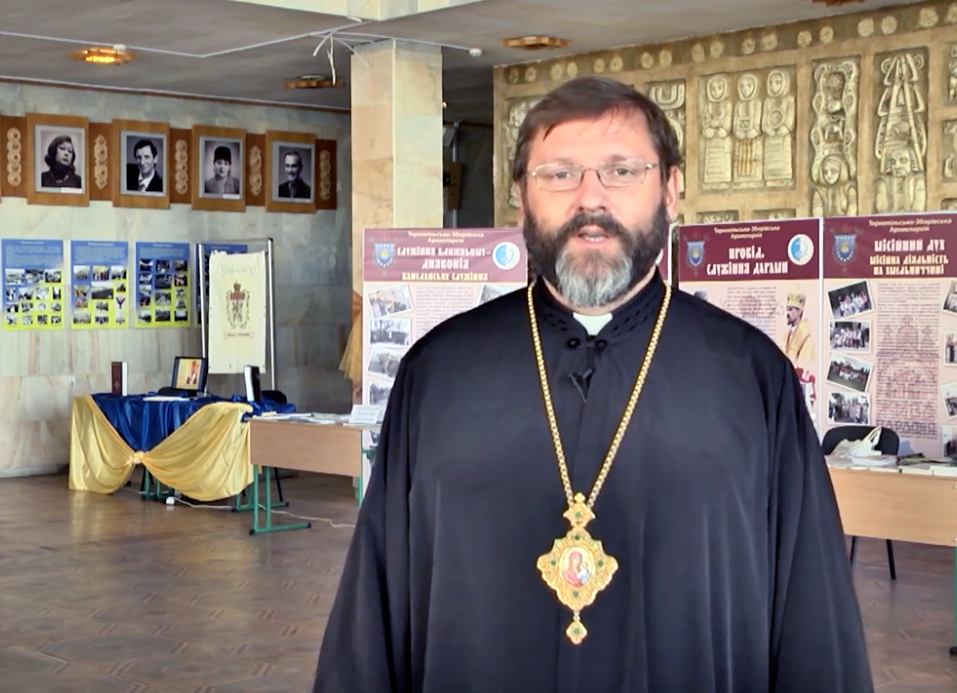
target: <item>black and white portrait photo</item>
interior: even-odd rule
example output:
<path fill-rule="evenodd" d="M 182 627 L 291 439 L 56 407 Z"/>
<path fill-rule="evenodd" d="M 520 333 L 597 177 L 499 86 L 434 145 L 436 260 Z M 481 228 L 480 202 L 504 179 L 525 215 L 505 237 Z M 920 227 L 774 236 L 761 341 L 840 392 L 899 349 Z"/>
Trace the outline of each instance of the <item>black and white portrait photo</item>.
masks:
<path fill-rule="evenodd" d="M 309 145 L 298 143 L 274 142 L 272 154 L 273 186 L 272 194 L 275 200 L 283 200 L 311 202 L 313 198 L 314 145 Z"/>
<path fill-rule="evenodd" d="M 36 125 L 34 141 L 35 149 L 34 153 L 35 189 L 39 192 L 82 193 L 84 189 L 84 175 L 86 162 L 85 137 L 85 129 L 45 125 Z"/>
<path fill-rule="evenodd" d="M 164 178 L 167 146 L 166 136 L 159 133 L 143 133 L 124 131 L 121 135 L 121 144 L 122 170 L 125 171 L 125 179 L 122 183 L 123 194 L 157 196 L 162 196 L 166 191 Z"/>
<path fill-rule="evenodd" d="M 202 197 L 213 198 L 238 199 L 242 197 L 243 167 L 243 140 L 202 137 L 201 141 L 200 156 L 200 173 L 202 180 L 200 192 Z"/>

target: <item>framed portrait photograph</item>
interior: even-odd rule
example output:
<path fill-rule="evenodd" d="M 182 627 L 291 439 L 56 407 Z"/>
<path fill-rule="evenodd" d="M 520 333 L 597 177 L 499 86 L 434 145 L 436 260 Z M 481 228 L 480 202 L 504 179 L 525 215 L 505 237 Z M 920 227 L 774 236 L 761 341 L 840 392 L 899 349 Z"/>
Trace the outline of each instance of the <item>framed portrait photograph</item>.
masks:
<path fill-rule="evenodd" d="M 266 169 L 266 211 L 301 213 L 314 213 L 316 206 L 315 202 L 316 186 L 315 176 L 316 168 L 316 142 L 314 134 L 279 131 L 266 131 L 266 147 L 268 158 Z"/>
<path fill-rule="evenodd" d="M 89 122 L 85 117 L 51 115 L 27 113 L 27 154 L 28 202 L 38 204 L 85 206 L 89 205 L 88 154 Z"/>
<path fill-rule="evenodd" d="M 116 120 L 113 124 L 114 141 L 113 174 L 113 201 L 116 206 L 142 208 L 169 208 L 171 178 L 169 172 L 169 128 L 168 124 L 125 120 Z"/>
<path fill-rule="evenodd" d="M 245 211 L 245 168 L 244 164 L 245 150 L 245 132 L 239 129 L 204 126 L 194 126 L 193 131 L 193 147 L 194 153 L 193 164 L 194 208 L 210 211 Z"/>

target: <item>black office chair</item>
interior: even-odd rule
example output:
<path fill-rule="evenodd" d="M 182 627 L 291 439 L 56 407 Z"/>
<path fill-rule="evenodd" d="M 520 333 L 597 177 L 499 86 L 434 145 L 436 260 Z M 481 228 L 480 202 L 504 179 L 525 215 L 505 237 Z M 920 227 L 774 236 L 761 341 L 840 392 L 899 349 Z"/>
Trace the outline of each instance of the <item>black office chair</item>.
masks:
<path fill-rule="evenodd" d="M 828 430 L 823 439 L 822 446 L 825 454 L 831 454 L 840 442 L 846 440 L 862 440 L 872 431 L 874 427 L 863 425 L 845 425 Z M 897 455 L 899 448 L 899 435 L 891 429 L 882 427 L 880 437 L 877 444 L 877 450 L 883 455 Z M 896 566 L 894 557 L 892 541 L 886 540 L 889 570 L 892 581 L 896 579 Z M 850 560 L 853 565 L 855 559 L 858 537 L 852 537 L 851 542 Z"/>

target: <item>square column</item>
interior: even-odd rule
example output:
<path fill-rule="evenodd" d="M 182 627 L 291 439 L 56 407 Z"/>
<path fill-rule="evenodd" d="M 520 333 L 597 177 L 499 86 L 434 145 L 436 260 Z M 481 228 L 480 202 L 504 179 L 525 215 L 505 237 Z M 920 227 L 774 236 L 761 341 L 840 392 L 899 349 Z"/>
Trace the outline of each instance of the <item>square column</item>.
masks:
<path fill-rule="evenodd" d="M 362 239 L 364 229 L 410 227 L 439 228 L 443 227 L 443 160 L 442 57 L 440 47 L 390 40 L 360 46 L 351 58 L 352 221 L 352 250 L 353 290 L 362 293 Z"/>

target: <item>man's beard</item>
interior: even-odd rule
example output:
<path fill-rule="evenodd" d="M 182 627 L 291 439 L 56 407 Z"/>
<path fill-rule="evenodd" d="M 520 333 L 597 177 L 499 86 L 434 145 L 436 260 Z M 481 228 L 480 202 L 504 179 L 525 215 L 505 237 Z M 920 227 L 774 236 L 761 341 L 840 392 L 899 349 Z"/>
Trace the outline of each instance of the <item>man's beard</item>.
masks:
<path fill-rule="evenodd" d="M 574 307 L 584 309 L 598 308 L 613 303 L 628 293 L 651 271 L 667 241 L 670 230 L 670 224 L 665 206 L 661 201 L 649 228 L 642 226 L 627 229 L 609 214 L 579 213 L 553 234 L 543 232 L 532 213 L 526 213 L 523 229 L 531 270 L 547 281 Z M 621 250 L 611 257 L 599 250 L 585 251 L 578 255 L 570 251 L 567 241 L 587 226 L 598 227 L 621 244 Z"/>

